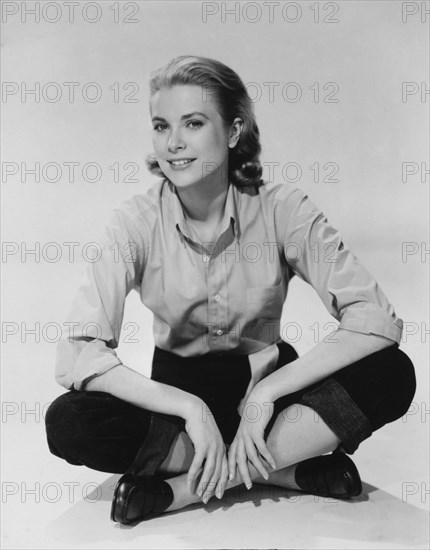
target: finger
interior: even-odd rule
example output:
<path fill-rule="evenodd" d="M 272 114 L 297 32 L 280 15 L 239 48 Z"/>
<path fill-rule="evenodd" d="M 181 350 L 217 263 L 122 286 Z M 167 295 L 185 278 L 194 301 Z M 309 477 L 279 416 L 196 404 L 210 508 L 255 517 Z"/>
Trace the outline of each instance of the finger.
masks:
<path fill-rule="evenodd" d="M 208 483 L 212 476 L 214 469 L 216 465 L 216 461 L 214 453 L 210 453 L 206 458 L 203 473 L 201 477 L 200 481 L 198 485 L 197 494 L 200 497 L 202 497 Z"/>
<path fill-rule="evenodd" d="M 214 472 L 210 480 L 207 485 L 202 497 L 203 503 L 207 503 L 209 499 L 213 496 L 215 490 L 221 473 L 222 465 L 222 455 L 217 458 L 215 466 Z"/>
<path fill-rule="evenodd" d="M 228 460 L 229 480 L 231 481 L 233 480 L 236 474 L 236 462 L 237 444 L 237 440 L 235 439 L 231 445 L 228 452 Z"/>
<path fill-rule="evenodd" d="M 251 488 L 252 484 L 248 467 L 247 462 L 247 457 L 244 446 L 243 442 L 238 443 L 237 456 L 237 466 L 243 481 L 248 490 Z"/>
<path fill-rule="evenodd" d="M 218 482 L 221 473 L 222 465 L 222 458 L 224 453 L 224 449 L 220 449 L 215 457 L 215 465 L 211 479 L 210 479 L 204 492 L 202 498 L 205 503 L 212 497 Z"/>
<path fill-rule="evenodd" d="M 204 457 L 204 453 L 195 453 L 192 463 L 188 472 L 187 479 L 187 485 L 191 493 L 194 493 L 193 486 L 195 480 L 199 472 L 202 468 Z"/>
<path fill-rule="evenodd" d="M 221 474 L 217 486 L 215 493 L 218 499 L 222 499 L 226 487 L 228 476 L 228 464 L 225 454 L 222 461 L 222 462 Z"/>
<path fill-rule="evenodd" d="M 252 441 L 248 441 L 245 445 L 247 457 L 248 459 L 262 477 L 267 480 L 269 477 L 268 473 L 265 468 L 263 464 L 257 454 L 256 449 Z"/>
<path fill-rule="evenodd" d="M 276 463 L 266 444 L 266 443 L 263 438 L 259 439 L 256 439 L 254 442 L 260 454 L 273 469 L 276 469 Z"/>

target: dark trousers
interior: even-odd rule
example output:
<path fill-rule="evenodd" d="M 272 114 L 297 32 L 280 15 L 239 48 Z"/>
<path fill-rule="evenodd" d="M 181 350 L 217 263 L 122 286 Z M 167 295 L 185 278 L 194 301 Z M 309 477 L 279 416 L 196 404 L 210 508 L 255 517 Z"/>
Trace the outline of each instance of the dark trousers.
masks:
<path fill-rule="evenodd" d="M 111 473 L 155 474 L 166 457 L 177 434 L 185 428 L 185 422 L 181 417 L 153 412 L 133 405 L 105 392 L 71 390 L 61 395 L 52 402 L 45 416 L 48 445 L 51 453 L 75 465 L 84 465 L 93 469 Z M 340 439 L 343 450 L 352 455 L 361 442 L 382 426 L 403 416 L 408 410 L 416 390 L 414 367 L 410 358 L 394 344 L 389 347 L 369 355 L 310 386 L 276 400 L 272 417 L 264 432 L 267 437 L 278 415 L 284 415 L 285 421 L 298 421 L 294 416 L 285 415 L 285 408 L 298 404 L 312 408 Z M 251 376 L 250 364 L 247 355 L 207 354 L 199 357 L 183 358 L 155 346 L 152 367 L 152 379 L 177 387 L 199 396 L 205 403 L 204 415 L 213 414 L 226 444 L 232 442 L 240 422 L 237 406 L 244 395 Z M 279 344 L 277 369 L 299 357 L 293 347 L 285 342 Z"/>

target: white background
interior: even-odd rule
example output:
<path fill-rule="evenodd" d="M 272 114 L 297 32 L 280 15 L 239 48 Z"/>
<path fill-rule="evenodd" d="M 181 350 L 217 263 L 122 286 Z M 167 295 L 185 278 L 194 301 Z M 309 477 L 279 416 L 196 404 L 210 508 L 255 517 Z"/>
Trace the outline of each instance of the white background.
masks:
<path fill-rule="evenodd" d="M 426 2 L 375 1 L 301 2 L 276 4 L 272 23 L 268 5 L 238 2 L 236 17 L 222 12 L 235 7 L 235 2 L 119 2 L 117 23 L 112 1 L 94 2 L 100 13 L 98 22 L 96 8 L 79 3 L 71 23 L 67 6 L 61 2 L 26 2 L 27 9 L 40 9 L 40 23 L 17 2 L 3 2 L 2 47 L 2 204 L 3 278 L 2 311 L 3 547 L 8 548 L 131 548 L 178 547 L 426 548 L 427 544 L 428 474 L 428 324 L 428 176 L 419 172 L 402 180 L 402 163 L 428 163 L 428 95 L 421 96 L 422 82 L 428 88 L 428 19 L 424 24 Z M 63 390 L 54 380 L 56 326 L 61 326 L 85 264 L 85 245 L 96 240 L 113 207 L 134 194 L 144 192 L 157 180 L 145 169 L 144 158 L 152 149 L 148 102 L 149 74 L 179 54 L 201 55 L 218 59 L 238 72 L 253 98 L 261 136 L 266 179 L 270 179 L 269 163 L 279 163 L 272 174 L 275 181 L 286 181 L 281 167 L 293 162 L 300 166 L 301 176 L 296 182 L 323 211 L 350 247 L 375 277 L 407 326 L 401 346 L 416 366 L 418 387 L 409 416 L 383 428 L 362 444 L 354 457 L 365 484 L 365 498 L 357 504 L 316 502 L 312 495 L 289 501 L 281 490 L 276 493 L 279 501 L 256 493 L 223 508 L 216 502 L 160 518 L 129 531 L 109 521 L 111 488 L 117 477 L 73 466 L 49 454 L 44 434 L 43 411 Z M 290 328 L 285 334 L 301 355 L 316 342 L 310 326 L 319 322 L 321 338 L 325 336 L 324 323 L 331 320 L 313 289 L 295 279 L 284 307 L 283 322 Z M 127 300 L 125 320 L 139 323 L 139 343 L 120 343 L 118 354 L 127 365 L 148 374 L 153 351 L 152 316 L 132 293 Z M 102 92 L 99 102 L 85 100 L 84 85 L 95 81 Z M 82 167 L 94 162 L 102 169 L 99 181 L 87 182 Z M 103 484 L 103 498 L 84 498 L 87 482 Z M 336 163 L 338 183 L 323 181 L 325 163 Z M 135 183 L 125 181 L 124 163 L 136 163 Z M 51 162 L 62 166 L 61 178 L 54 183 L 54 172 L 41 169 Z M 294 87 L 287 87 L 288 101 L 281 92 L 291 82 L 297 83 L 303 95 L 293 103 Z M 40 181 L 21 170 L 21 162 L 28 170 L 40 162 Z M 333 87 L 323 88 L 330 81 L 338 87 L 333 104 L 324 100 Z M 20 94 L 36 86 L 40 82 L 40 100 Z M 69 102 L 66 82 L 77 82 L 74 101 Z M 72 263 L 68 259 L 67 242 L 78 242 Z M 72 182 L 64 163 L 79 162 Z M 316 182 L 309 166 L 320 163 L 320 179 Z M 116 162 L 122 167 L 117 183 L 110 168 Z M 402 96 L 405 81 L 418 93 Z M 79 483 L 71 499 L 65 483 Z M 134 103 L 123 102 L 126 94 L 135 89 Z M 57 102 L 47 100 L 42 90 L 52 99 L 58 89 L 62 94 Z M 321 92 L 317 102 L 311 87 L 316 82 Z M 113 83 L 118 83 L 119 101 L 114 101 Z M 61 256 L 55 262 L 55 249 L 46 245 L 53 242 Z M 40 247 L 37 257 L 24 251 Z M 271 102 L 268 83 L 273 83 L 274 96 Z M 131 13 L 136 22 L 123 22 Z M 37 336 L 25 333 L 33 327 Z M 292 167 L 285 175 L 295 177 Z M 19 172 L 8 175 L 15 165 Z"/>

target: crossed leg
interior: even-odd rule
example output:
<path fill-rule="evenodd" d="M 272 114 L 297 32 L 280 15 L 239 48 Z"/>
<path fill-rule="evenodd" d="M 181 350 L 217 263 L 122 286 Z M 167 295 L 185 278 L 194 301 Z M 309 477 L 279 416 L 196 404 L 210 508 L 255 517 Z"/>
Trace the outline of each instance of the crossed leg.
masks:
<path fill-rule="evenodd" d="M 308 407 L 294 404 L 295 411 L 289 416 L 289 408 L 285 409 L 284 414 L 279 414 L 271 430 L 266 443 L 277 465 L 277 470 L 269 470 L 269 478 L 267 482 L 252 465 L 248 463 L 251 479 L 257 483 L 276 485 L 287 488 L 299 489 L 294 480 L 295 465 L 301 461 L 333 451 L 339 445 L 340 440 L 315 411 Z M 198 496 L 190 492 L 186 483 L 187 473 L 193 459 L 194 449 L 191 441 L 188 435 L 182 431 L 175 440 L 168 455 L 160 468 L 160 472 L 179 474 L 166 480 L 173 489 L 174 499 L 166 512 L 176 510 L 197 502 L 202 501 Z M 226 490 L 241 484 L 240 476 L 236 475 L 235 479 L 226 482 Z M 300 408 L 297 421 L 293 422 L 285 420 L 297 414 L 297 407 Z"/>

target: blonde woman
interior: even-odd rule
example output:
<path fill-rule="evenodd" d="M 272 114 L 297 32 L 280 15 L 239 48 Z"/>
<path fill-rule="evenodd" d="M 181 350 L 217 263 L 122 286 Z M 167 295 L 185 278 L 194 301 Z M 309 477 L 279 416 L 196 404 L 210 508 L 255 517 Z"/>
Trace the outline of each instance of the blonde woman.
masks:
<path fill-rule="evenodd" d="M 68 391 L 52 402 L 45 419 L 50 452 L 70 463 L 121 475 L 114 492 L 110 519 L 129 525 L 214 497 L 222 498 L 225 491 L 239 484 L 265 483 L 323 496 L 351 499 L 363 490 L 359 474 L 350 457 L 362 442 L 385 424 L 401 417 L 408 409 L 415 392 L 414 364 L 399 347 L 403 323 L 375 280 L 344 242 L 340 234 L 302 190 L 289 184 L 264 182 L 259 158 L 261 147 L 253 106 L 241 78 L 220 61 L 196 56 L 178 56 L 154 74 L 149 85 L 154 153 L 146 158 L 149 170 L 160 177 L 147 192 L 133 196 L 115 209 L 102 237 L 102 258 L 89 265 L 68 317 L 74 332 L 59 342 L 55 378 Z M 313 286 L 330 314 L 341 324 L 330 336 L 299 357 L 293 347 L 280 338 L 280 318 L 292 276 L 297 276 Z M 150 379 L 125 366 L 116 354 L 127 294 L 134 289 L 154 315 L 154 349 Z"/>

